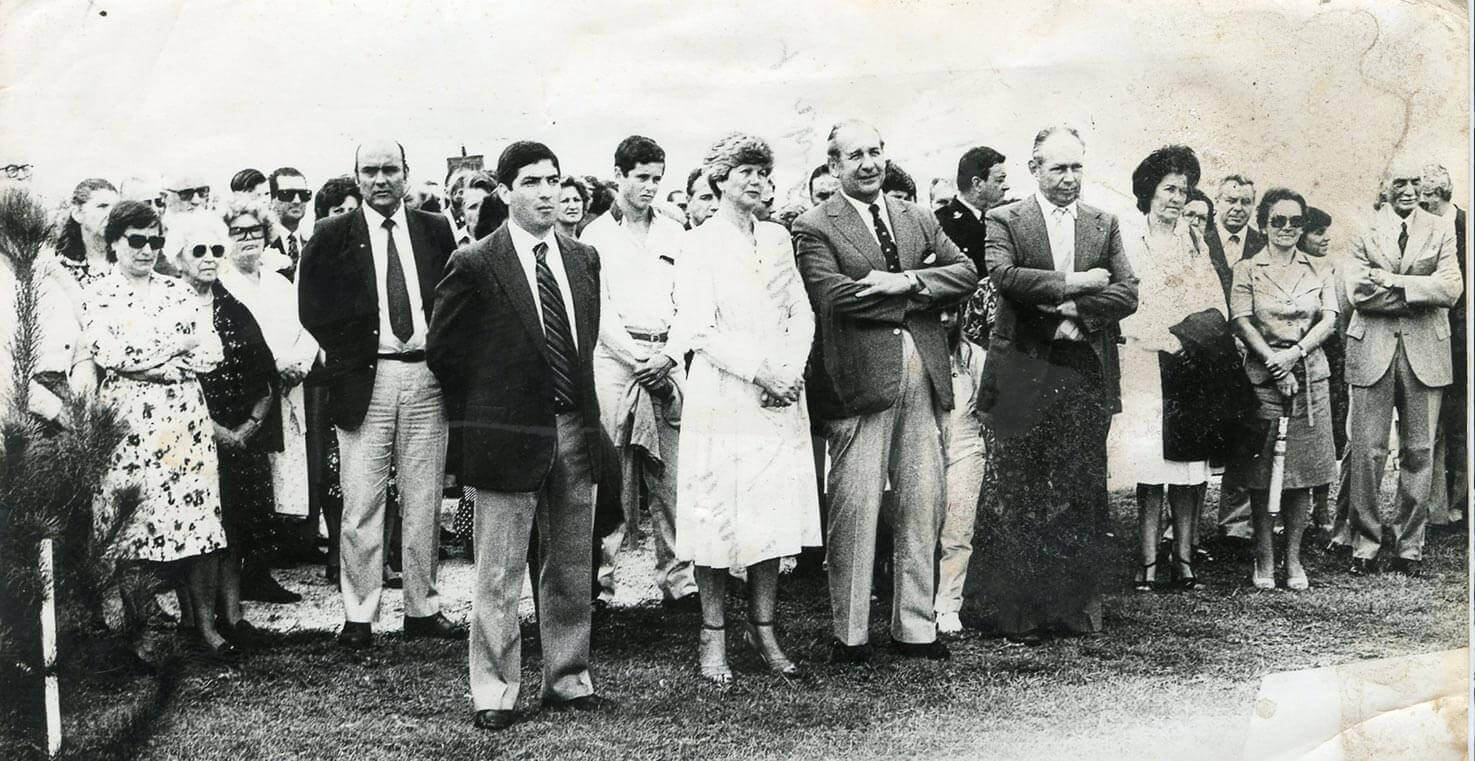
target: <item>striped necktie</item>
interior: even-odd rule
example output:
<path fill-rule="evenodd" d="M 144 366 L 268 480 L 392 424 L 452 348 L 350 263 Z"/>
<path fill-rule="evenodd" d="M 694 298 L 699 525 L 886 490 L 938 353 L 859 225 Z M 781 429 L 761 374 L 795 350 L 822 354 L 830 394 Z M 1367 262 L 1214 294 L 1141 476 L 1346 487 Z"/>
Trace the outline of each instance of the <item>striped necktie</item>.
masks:
<path fill-rule="evenodd" d="M 533 248 L 536 261 L 536 275 L 548 353 L 549 365 L 553 382 L 553 399 L 555 412 L 575 410 L 578 397 L 578 388 L 576 368 L 577 356 L 569 320 L 559 286 L 547 261 L 547 243 L 539 242 Z"/>

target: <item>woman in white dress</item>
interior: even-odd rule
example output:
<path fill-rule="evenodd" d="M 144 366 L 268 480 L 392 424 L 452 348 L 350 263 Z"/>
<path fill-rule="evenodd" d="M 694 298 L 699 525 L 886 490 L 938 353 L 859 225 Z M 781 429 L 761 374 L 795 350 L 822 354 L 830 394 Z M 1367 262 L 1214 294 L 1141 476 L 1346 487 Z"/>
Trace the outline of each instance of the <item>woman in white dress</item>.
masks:
<path fill-rule="evenodd" d="M 1133 189 L 1144 218 L 1140 229 L 1123 234 L 1133 268 L 1140 279 L 1138 311 L 1120 323 L 1127 344 L 1122 354 L 1122 414 L 1118 416 L 1122 457 L 1136 482 L 1141 559 L 1135 578 L 1135 589 L 1146 592 L 1157 586 L 1156 559 L 1164 492 L 1172 514 L 1174 545 L 1173 576 L 1183 588 L 1199 587 L 1192 565 L 1193 538 L 1210 470 L 1207 461 L 1175 461 L 1164 458 L 1163 387 L 1159 361 L 1160 353 L 1175 354 L 1182 351 L 1182 344 L 1169 330 L 1188 316 L 1210 308 L 1225 312 L 1223 293 L 1204 244 L 1181 215 L 1201 171 L 1192 150 L 1184 146 L 1168 146 L 1151 153 L 1133 172 Z"/>
<path fill-rule="evenodd" d="M 743 637 L 772 671 L 792 676 L 799 670 L 781 651 L 773 630 L 779 558 L 798 554 L 803 547 L 821 545 L 814 467 L 802 378 L 814 331 L 813 315 L 795 263 L 790 237 L 780 225 L 755 220 L 772 164 L 772 149 L 760 138 L 734 133 L 715 142 L 704 160 L 704 170 L 721 198 L 718 212 L 704 225 L 687 234 L 677 265 L 675 297 L 678 311 L 670 343 L 693 351 L 685 392 L 678 483 L 676 557 L 694 562 L 703 615 L 699 660 L 702 677 L 721 686 L 733 680 L 726 656 L 724 599 L 728 569 L 747 568 L 750 613 Z"/>

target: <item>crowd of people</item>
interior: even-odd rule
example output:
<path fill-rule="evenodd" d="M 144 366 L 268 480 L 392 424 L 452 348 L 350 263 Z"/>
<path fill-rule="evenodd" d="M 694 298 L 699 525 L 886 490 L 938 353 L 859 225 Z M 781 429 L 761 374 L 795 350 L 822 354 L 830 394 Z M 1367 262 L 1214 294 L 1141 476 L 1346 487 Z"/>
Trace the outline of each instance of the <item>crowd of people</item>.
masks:
<path fill-rule="evenodd" d="M 1348 573 L 1375 574 L 1388 544 L 1391 570 L 1418 576 L 1428 525 L 1465 525 L 1465 220 L 1444 167 L 1393 161 L 1344 255 L 1333 255 L 1332 218 L 1295 190 L 1231 174 L 1205 186 L 1196 152 L 1180 144 L 1152 151 L 1130 176 L 1138 214 L 1120 217 L 1080 200 L 1088 145 L 1071 126 L 1046 127 L 1028 147 L 1033 189 L 1013 198 L 1002 152 L 982 145 L 961 154 L 955 177 L 932 179 L 927 207 L 872 125 L 846 120 L 826 135 L 827 161 L 808 174 L 808 203 L 776 207 L 771 146 L 751 133 L 721 136 L 677 189 L 666 192 L 667 155 L 654 139 L 631 135 L 613 149 L 613 180 L 567 174 L 548 145 L 518 140 L 489 169 L 461 167 L 441 181 L 415 181 L 402 145 L 378 140 L 355 148 L 352 173 L 313 187 L 297 169 L 240 170 L 219 193 L 204 176 L 82 180 L 72 193 L 43 291 L 47 324 L 32 412 L 54 420 L 69 395 L 100 395 L 127 420 L 93 510 L 101 531 L 123 487 L 137 487 L 141 503 L 115 541 L 118 559 L 156 569 L 180 597 L 178 624 L 204 653 L 223 658 L 263 643 L 241 601 L 295 602 L 269 570 L 281 557 L 319 561 L 342 592 L 344 647 L 371 647 L 385 587 L 403 588 L 406 636 L 468 639 L 474 724 L 493 731 L 513 724 L 521 682 L 519 596 L 531 572 L 541 635 L 544 707 L 601 708 L 589 668 L 591 615 L 615 598 L 614 562 L 648 515 L 662 604 L 699 611 L 698 676 L 729 686 L 726 590 L 738 575 L 748 598 L 739 638 L 776 674 L 801 674 L 775 634 L 781 568 L 826 576 L 832 611 L 831 662 L 868 661 L 873 591 L 890 589 L 890 646 L 903 657 L 948 659 L 947 637 L 970 623 L 1024 644 L 1101 633 L 1109 468 L 1136 483 L 1134 590 L 1196 589 L 1217 544 L 1199 539 L 1206 508 L 1224 536 L 1248 544 L 1253 587 L 1311 587 L 1300 552 L 1307 535 L 1348 553 Z M 476 562 L 472 618 L 464 625 L 446 618 L 438 586 L 442 498 L 459 496 L 454 532 Z M 1378 500 L 1394 417 L 1398 423 L 1398 494 L 1389 516 Z M 130 616 L 162 618 L 154 583 L 121 589 Z M 1224 468 L 1218 506 L 1206 506 L 1208 481 Z"/>

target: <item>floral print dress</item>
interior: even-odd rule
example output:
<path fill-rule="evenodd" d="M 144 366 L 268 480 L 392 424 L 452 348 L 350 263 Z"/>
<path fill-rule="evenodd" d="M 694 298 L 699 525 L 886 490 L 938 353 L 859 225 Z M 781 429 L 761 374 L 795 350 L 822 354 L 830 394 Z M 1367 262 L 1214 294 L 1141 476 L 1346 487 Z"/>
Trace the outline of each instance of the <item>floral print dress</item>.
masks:
<path fill-rule="evenodd" d="M 119 559 L 167 562 L 212 552 L 226 546 L 219 495 L 218 462 L 211 421 L 198 376 L 213 369 L 222 359 L 222 346 L 213 325 L 211 312 L 187 285 L 174 278 L 152 273 L 146 285 L 136 285 L 115 271 L 90 285 L 83 302 L 83 341 L 103 375 L 98 395 L 118 411 L 129 430 L 110 458 L 94 508 L 94 525 L 101 531 L 113 522 L 119 489 L 138 487 L 141 504 L 119 533 L 114 551 Z"/>

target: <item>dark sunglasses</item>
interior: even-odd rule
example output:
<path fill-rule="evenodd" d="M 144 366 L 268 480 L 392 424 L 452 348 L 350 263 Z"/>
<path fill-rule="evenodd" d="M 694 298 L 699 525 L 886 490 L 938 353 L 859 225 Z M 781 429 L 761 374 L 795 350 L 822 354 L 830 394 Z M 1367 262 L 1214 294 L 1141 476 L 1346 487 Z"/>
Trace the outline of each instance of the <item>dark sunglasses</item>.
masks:
<path fill-rule="evenodd" d="M 194 258 L 202 258 L 208 253 L 215 258 L 224 258 L 226 251 L 224 245 L 214 245 L 208 246 L 200 244 L 195 246 L 191 249 L 191 253 Z"/>
<path fill-rule="evenodd" d="M 156 251 L 160 251 L 164 247 L 165 239 L 163 236 L 149 236 L 140 234 L 124 235 L 124 239 L 127 243 L 129 247 L 135 250 L 140 250 L 146 245 Z"/>
<path fill-rule="evenodd" d="M 1297 215 L 1288 217 L 1283 215 L 1276 215 L 1269 218 L 1269 226 L 1275 228 L 1302 228 L 1304 221 L 1303 216 Z"/>
<path fill-rule="evenodd" d="M 194 188 L 170 189 L 179 196 L 182 201 L 188 202 L 193 200 L 196 194 L 203 198 L 208 198 L 210 191 L 210 186 L 201 186 Z"/>
<path fill-rule="evenodd" d="M 288 189 L 286 190 L 278 190 L 273 195 L 276 200 L 282 202 L 306 202 L 312 197 L 312 191 L 305 189 Z"/>
<path fill-rule="evenodd" d="M 228 231 L 232 238 L 244 240 L 252 240 L 264 238 L 265 228 L 263 225 L 255 225 L 246 227 L 230 227 Z"/>

